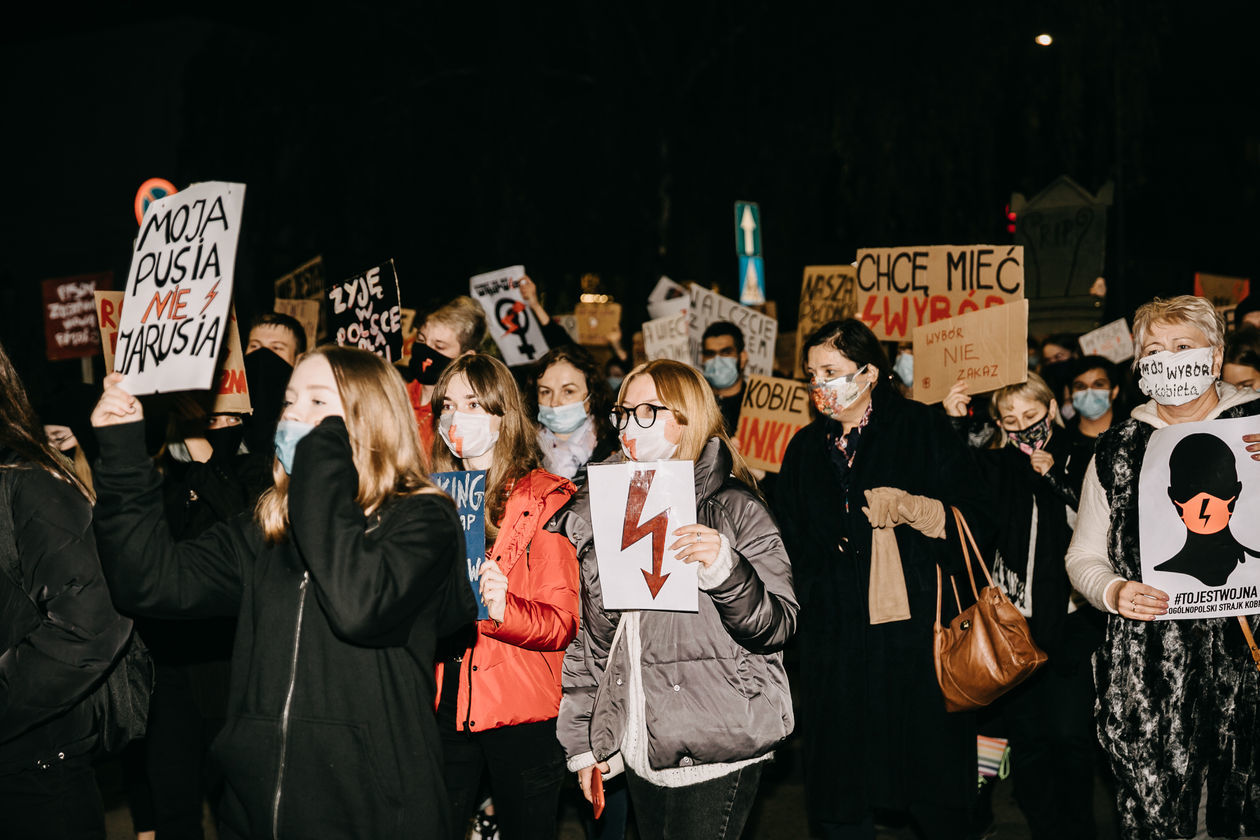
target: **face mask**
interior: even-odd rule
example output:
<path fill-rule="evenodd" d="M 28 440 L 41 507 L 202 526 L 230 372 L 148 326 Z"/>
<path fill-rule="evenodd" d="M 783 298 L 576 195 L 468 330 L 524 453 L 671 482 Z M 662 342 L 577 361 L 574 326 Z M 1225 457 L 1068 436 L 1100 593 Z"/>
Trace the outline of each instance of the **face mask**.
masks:
<path fill-rule="evenodd" d="M 409 372 L 423 385 L 431 386 L 436 384 L 439 377 L 452 360 L 433 349 L 426 344 L 417 340 L 412 346 L 412 355 L 409 364 Z"/>
<path fill-rule="evenodd" d="M 1213 372 L 1214 352 L 1211 346 L 1187 350 L 1177 353 L 1162 351 L 1141 359 L 1138 366 L 1140 375 L 1139 386 L 1141 391 L 1160 405 L 1177 406 L 1187 403 L 1199 397 L 1212 386 L 1216 378 Z"/>
<path fill-rule="evenodd" d="M 1019 448 L 1022 453 L 1029 454 L 1044 447 L 1049 438 L 1051 429 L 1051 418 L 1048 411 L 1046 416 L 1024 429 L 1006 432 L 1008 439 Z"/>
<path fill-rule="evenodd" d="M 893 370 L 903 384 L 910 388 L 913 384 L 914 378 L 913 370 L 914 368 L 913 355 L 909 353 L 901 353 L 897 357 L 893 365 Z"/>
<path fill-rule="evenodd" d="M 1231 507 L 1236 497 L 1224 500 L 1205 492 L 1201 492 L 1185 502 L 1173 502 L 1178 508 L 1180 517 L 1188 530 L 1195 533 L 1206 535 L 1221 532 L 1228 524 L 1232 514 Z"/>
<path fill-rule="evenodd" d="M 556 434 L 568 434 L 576 430 L 585 423 L 588 415 L 585 409 L 584 400 L 556 407 L 544 406 L 539 406 L 538 421 L 549 430 Z"/>
<path fill-rule="evenodd" d="M 606 380 L 611 391 L 614 396 L 618 394 L 624 377 L 609 376 Z"/>
<path fill-rule="evenodd" d="M 238 453 L 243 439 L 245 430 L 243 424 L 239 423 L 234 425 L 213 429 L 207 429 L 204 433 L 205 438 L 212 448 L 214 459 L 230 458 Z"/>
<path fill-rule="evenodd" d="M 476 458 L 491 450 L 499 436 L 498 431 L 491 431 L 491 415 L 487 414 L 452 411 L 443 414 L 439 423 L 439 433 L 451 452 L 458 458 Z"/>
<path fill-rule="evenodd" d="M 738 381 L 739 373 L 737 362 L 734 357 L 724 356 L 717 356 L 704 363 L 703 376 L 713 388 L 719 390 L 729 388 Z"/>
<path fill-rule="evenodd" d="M 1072 403 L 1078 412 L 1086 419 L 1093 420 L 1100 418 L 1110 409 L 1111 403 L 1110 389 L 1088 389 L 1082 391 L 1078 391 L 1073 394 Z"/>
<path fill-rule="evenodd" d="M 277 425 L 274 438 L 275 452 L 286 474 L 291 475 L 296 448 L 299 442 L 314 429 L 314 425 L 291 420 L 280 420 Z"/>
<path fill-rule="evenodd" d="M 870 383 L 860 384 L 856 381 L 856 377 L 866 371 L 869 366 L 868 364 L 854 373 L 837 377 L 829 381 L 811 383 L 810 392 L 815 406 L 821 413 L 838 420 L 838 415 L 852 404 L 870 387 Z"/>
<path fill-rule="evenodd" d="M 627 426 L 620 434 L 622 451 L 630 460 L 643 461 L 665 460 L 673 457 L 678 444 L 669 442 L 665 436 L 665 420 L 658 416 L 657 422 L 645 429 L 638 426 L 637 422 L 631 417 Z"/>

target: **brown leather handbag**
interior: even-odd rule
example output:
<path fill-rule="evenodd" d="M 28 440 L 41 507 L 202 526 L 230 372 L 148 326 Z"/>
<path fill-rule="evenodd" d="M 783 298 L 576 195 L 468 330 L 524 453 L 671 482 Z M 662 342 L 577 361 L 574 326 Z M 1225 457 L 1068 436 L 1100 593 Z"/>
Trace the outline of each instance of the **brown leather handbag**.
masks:
<path fill-rule="evenodd" d="M 1048 657 L 1033 641 L 1026 620 L 1001 589 L 995 586 L 964 517 L 957 508 L 952 508 L 971 588 L 977 602 L 965 610 L 961 608 L 956 581 L 950 577 L 959 613 L 946 628 L 941 623 L 942 591 L 942 572 L 937 568 L 937 609 L 934 630 L 934 657 L 937 676 L 948 712 L 973 710 L 987 705 L 1029 677 Z M 972 563 L 972 556 L 985 574 L 987 585 L 977 593 Z"/>

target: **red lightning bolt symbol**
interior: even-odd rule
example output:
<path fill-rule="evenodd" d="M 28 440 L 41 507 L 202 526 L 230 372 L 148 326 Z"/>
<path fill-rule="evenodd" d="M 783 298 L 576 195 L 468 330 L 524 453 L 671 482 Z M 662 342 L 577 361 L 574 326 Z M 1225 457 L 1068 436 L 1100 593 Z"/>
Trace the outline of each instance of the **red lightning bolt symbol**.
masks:
<path fill-rule="evenodd" d="M 217 287 L 221 281 L 216 281 L 213 287 L 207 294 L 205 298 L 205 304 L 200 314 L 203 315 L 210 304 L 213 301 L 217 294 Z"/>
<path fill-rule="evenodd" d="M 645 521 L 639 521 L 655 474 L 655 470 L 635 472 L 630 482 L 623 531 L 622 547 L 623 551 L 644 537 L 651 535 L 652 571 L 641 569 L 652 597 L 656 597 L 670 574 L 661 575 L 669 512 L 668 508 Z"/>

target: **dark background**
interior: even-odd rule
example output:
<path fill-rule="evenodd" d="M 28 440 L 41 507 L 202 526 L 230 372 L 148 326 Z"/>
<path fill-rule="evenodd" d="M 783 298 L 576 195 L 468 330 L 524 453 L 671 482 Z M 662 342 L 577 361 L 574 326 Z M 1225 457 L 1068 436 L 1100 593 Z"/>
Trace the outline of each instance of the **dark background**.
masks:
<path fill-rule="evenodd" d="M 272 280 L 319 253 L 336 279 L 395 257 L 404 306 L 422 308 L 466 290 L 469 274 L 523 261 L 554 312 L 571 311 L 581 274 L 592 271 L 625 307 L 628 332 L 643 318 L 643 300 L 660 273 L 737 293 L 732 201 L 761 202 L 769 298 L 777 300 L 783 329 L 792 329 L 803 265 L 849 262 L 863 246 L 1011 241 L 1002 212 L 1013 191 L 1032 196 L 1064 173 L 1092 192 L 1115 182 L 1107 242 L 1108 311 L 1122 315 L 1155 294 L 1189 292 L 1195 270 L 1254 277 L 1260 150 L 1252 26 L 1246 5 L 1124 0 L 1072 4 L 1004 3 L 966 12 L 945 3 L 648 2 L 632 3 L 424 3 L 339 9 L 204 4 L 194 13 L 172 13 L 174 4 L 122 3 L 80 10 L 53 4 L 27 10 L 0 29 L 3 196 L 0 213 L 0 336 L 34 391 L 53 380 L 79 378 L 77 362 L 44 363 L 38 281 L 112 268 L 119 288 L 127 275 L 135 190 L 144 179 L 240 181 L 248 185 L 235 295 L 242 319 L 270 306 Z M 1056 38 L 1049 49 L 1033 43 L 1042 30 Z"/>

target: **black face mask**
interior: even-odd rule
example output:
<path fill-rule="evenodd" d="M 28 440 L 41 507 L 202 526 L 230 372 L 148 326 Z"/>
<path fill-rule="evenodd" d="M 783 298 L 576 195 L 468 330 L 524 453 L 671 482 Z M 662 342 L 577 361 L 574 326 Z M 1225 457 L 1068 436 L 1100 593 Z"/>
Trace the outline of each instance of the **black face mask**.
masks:
<path fill-rule="evenodd" d="M 254 411 L 245 418 L 245 443 L 250 452 L 269 455 L 272 451 L 274 431 L 280 415 L 285 389 L 294 368 L 270 349 L 260 348 L 244 356 L 244 363 L 251 401 Z"/>
<path fill-rule="evenodd" d="M 412 347 L 412 354 L 409 365 L 409 373 L 424 386 L 434 386 L 444 369 L 453 361 L 420 341 L 416 341 Z"/>
<path fill-rule="evenodd" d="M 212 448 L 213 452 L 212 459 L 217 460 L 222 460 L 230 458 L 238 453 L 244 436 L 245 428 L 243 424 L 239 423 L 234 425 L 213 429 L 207 429 L 204 433 L 205 438 Z"/>

